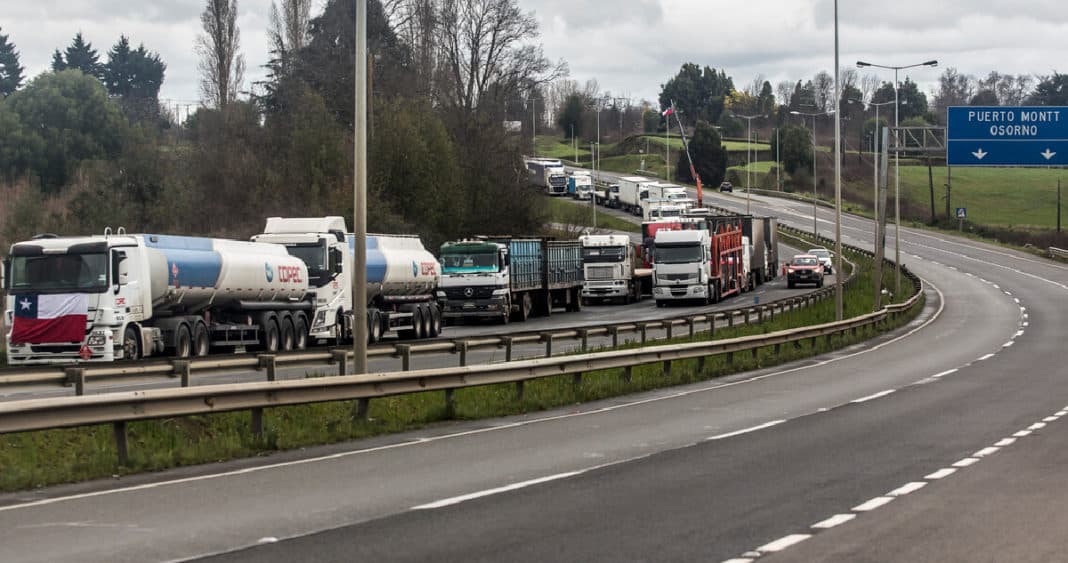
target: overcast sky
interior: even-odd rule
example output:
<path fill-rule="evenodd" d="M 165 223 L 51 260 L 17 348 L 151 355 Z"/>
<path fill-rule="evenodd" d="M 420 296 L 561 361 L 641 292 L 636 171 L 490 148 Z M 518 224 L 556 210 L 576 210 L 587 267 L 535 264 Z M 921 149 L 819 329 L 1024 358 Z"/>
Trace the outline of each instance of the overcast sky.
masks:
<path fill-rule="evenodd" d="M 592 77 L 613 94 L 655 100 L 661 84 L 687 61 L 725 69 L 740 89 L 762 74 L 770 81 L 807 79 L 820 70 L 834 71 L 833 0 L 518 0 L 524 9 L 536 12 L 547 57 L 567 60 L 573 78 L 581 83 Z M 989 0 L 900 0 L 894 1 L 842 0 L 839 16 L 841 64 L 850 66 L 859 59 L 886 65 L 905 65 L 938 58 L 941 68 L 906 71 L 928 93 L 945 67 L 954 67 L 967 74 L 984 75 L 993 69 L 1003 73 L 1049 74 L 1054 70 L 1067 72 L 1063 61 L 1068 51 L 1068 4 L 1061 0 L 1031 0 L 1023 4 Z M 30 77 L 49 68 L 52 50 L 65 47 L 79 29 L 102 56 L 122 33 L 160 54 L 168 66 L 161 97 L 174 103 L 194 103 L 199 97 L 196 56 L 193 50 L 204 0 L 2 0 L 0 27 L 17 46 Z M 270 0 L 241 0 L 239 21 L 248 71 L 246 83 L 261 78 L 267 54 L 266 32 Z M 881 78 L 892 80 L 892 71 L 882 71 Z M 317 0 L 316 12 L 321 11 L 323 0 Z"/>

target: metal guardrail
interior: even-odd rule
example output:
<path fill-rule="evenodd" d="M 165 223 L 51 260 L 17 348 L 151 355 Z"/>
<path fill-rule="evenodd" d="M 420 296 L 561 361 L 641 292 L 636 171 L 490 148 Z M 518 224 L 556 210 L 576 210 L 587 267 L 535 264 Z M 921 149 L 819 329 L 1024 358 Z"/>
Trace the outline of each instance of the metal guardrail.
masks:
<path fill-rule="evenodd" d="M 1068 250 L 1066 250 L 1050 246 L 1048 249 L 1048 254 L 1050 258 L 1068 259 Z"/>

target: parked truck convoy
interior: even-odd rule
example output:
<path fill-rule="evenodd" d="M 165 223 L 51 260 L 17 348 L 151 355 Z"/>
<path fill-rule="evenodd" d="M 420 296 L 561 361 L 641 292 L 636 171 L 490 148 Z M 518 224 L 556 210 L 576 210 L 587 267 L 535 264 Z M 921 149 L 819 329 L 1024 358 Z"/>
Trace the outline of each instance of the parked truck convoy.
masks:
<path fill-rule="evenodd" d="M 583 282 L 582 248 L 579 241 L 559 241 L 543 238 L 483 237 L 446 243 L 440 249 L 442 279 L 437 294 L 446 321 L 487 318 L 506 323 L 512 320 L 523 321 L 535 314 L 550 315 L 554 307 L 563 307 L 570 311 L 580 311 Z"/>
<path fill-rule="evenodd" d="M 403 339 L 436 337 L 441 331 L 442 319 L 435 293 L 440 280 L 440 268 L 434 256 L 425 249 L 417 236 L 368 234 L 366 242 L 367 270 L 367 288 L 366 292 L 368 339 L 372 344 L 385 336 L 394 334 Z M 264 232 L 253 237 L 254 241 L 281 245 L 292 255 L 301 259 L 308 268 L 308 302 L 315 304 L 311 314 L 310 337 L 317 340 L 350 341 L 352 337 L 351 317 L 353 308 L 351 293 L 355 238 L 346 231 L 345 218 L 335 216 L 308 218 L 268 217 Z"/>
<path fill-rule="evenodd" d="M 544 189 L 548 195 L 563 195 L 567 193 L 568 188 L 567 184 L 568 180 L 564 167 L 561 161 L 557 159 L 537 158 L 528 158 L 526 162 L 530 183 L 535 186 Z"/>
<path fill-rule="evenodd" d="M 617 300 L 625 304 L 640 301 L 644 295 L 652 293 L 652 269 L 642 267 L 639 245 L 631 244 L 628 235 L 587 235 L 579 238 L 582 245 L 585 281 L 582 291 L 582 298 L 588 303 L 594 300 Z"/>
<path fill-rule="evenodd" d="M 214 349 L 241 350 L 248 346 L 270 351 L 303 348 L 307 342 L 310 304 L 305 298 L 308 292 L 308 269 L 302 261 L 278 245 L 218 239 L 150 234 L 125 234 L 121 229 L 115 234 L 106 231 L 102 236 L 60 237 L 45 235 L 13 245 L 5 262 L 6 314 L 11 330 L 8 336 L 8 360 L 12 365 L 131 359 L 166 353 L 179 357 L 204 356 Z"/>

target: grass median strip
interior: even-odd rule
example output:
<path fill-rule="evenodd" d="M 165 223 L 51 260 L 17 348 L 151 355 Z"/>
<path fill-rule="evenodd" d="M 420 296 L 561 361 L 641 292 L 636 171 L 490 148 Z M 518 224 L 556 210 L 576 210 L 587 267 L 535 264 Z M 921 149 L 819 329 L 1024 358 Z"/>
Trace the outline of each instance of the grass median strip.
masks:
<path fill-rule="evenodd" d="M 248 412 L 239 412 L 128 423 L 129 465 L 118 466 L 111 425 L 14 434 L 0 436 L 0 490 L 9 491 L 267 454 L 278 451 L 416 429 L 451 418 L 440 391 L 393 396 L 372 400 L 367 420 L 354 418 L 353 401 L 265 409 L 263 435 L 258 437 L 251 433 Z M 586 373 L 578 380 L 570 375 L 545 378 L 526 382 L 520 397 L 513 382 L 455 390 L 453 419 L 476 419 L 526 413 L 665 387 L 693 383 L 813 356 L 859 342 L 878 334 L 878 329 L 869 326 L 852 334 L 807 340 L 796 345 L 768 346 L 756 351 L 674 362 L 669 373 L 659 363 L 632 368 L 628 379 L 620 369 Z M 834 299 L 826 299 L 812 306 L 778 315 L 764 323 L 716 329 L 715 339 L 761 334 L 834 321 Z M 857 281 L 844 294 L 845 318 L 862 315 L 872 310 L 872 262 L 849 252 L 845 257 L 859 266 Z M 693 338 L 676 338 L 656 345 L 709 339 L 708 333 L 699 333 Z M 907 323 L 915 313 L 898 318 L 894 327 Z M 893 284 L 893 270 L 885 274 L 884 284 Z M 625 346 L 636 348 L 640 345 L 633 341 Z M 904 301 L 908 296 L 898 296 L 895 301 Z M 922 303 L 912 311 L 922 311 Z M 679 307 L 680 316 L 687 312 Z"/>

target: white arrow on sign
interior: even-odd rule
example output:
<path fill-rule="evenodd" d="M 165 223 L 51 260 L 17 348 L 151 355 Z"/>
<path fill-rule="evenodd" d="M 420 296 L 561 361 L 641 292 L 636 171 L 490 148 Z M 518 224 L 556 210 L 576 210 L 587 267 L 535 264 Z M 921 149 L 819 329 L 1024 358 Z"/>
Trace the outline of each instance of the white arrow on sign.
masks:
<path fill-rule="evenodd" d="M 1047 159 L 1045 160 L 1049 160 L 1058 153 L 1054 152 L 1053 152 L 1047 147 L 1044 153 L 1039 153 Z"/>
<path fill-rule="evenodd" d="M 982 160 L 988 153 L 983 151 L 984 150 L 980 147 L 977 152 L 972 152 L 972 153 L 978 160 Z"/>

